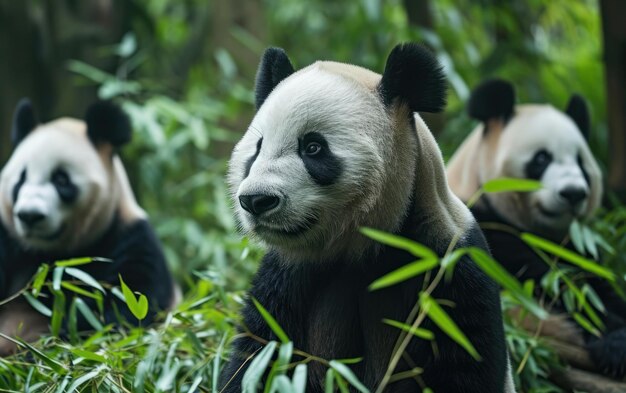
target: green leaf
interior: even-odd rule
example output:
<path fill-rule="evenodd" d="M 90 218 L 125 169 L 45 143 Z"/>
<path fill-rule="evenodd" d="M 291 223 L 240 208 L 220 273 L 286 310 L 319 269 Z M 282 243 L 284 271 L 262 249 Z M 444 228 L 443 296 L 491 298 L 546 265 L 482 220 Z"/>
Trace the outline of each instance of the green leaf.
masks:
<path fill-rule="evenodd" d="M 255 356 L 251 362 L 242 379 L 242 393 L 256 393 L 258 392 L 257 388 L 272 358 L 277 346 L 277 342 L 271 341 L 258 353 Z"/>
<path fill-rule="evenodd" d="M 438 259 L 437 254 L 429 248 L 425 246 L 406 238 L 370 228 L 364 227 L 359 230 L 362 234 L 380 243 L 400 249 L 404 250 L 410 253 L 414 256 L 424 259 Z"/>
<path fill-rule="evenodd" d="M 470 256 L 479 267 L 484 272 L 496 282 L 511 293 L 512 296 L 517 300 L 528 310 L 542 320 L 547 318 L 548 314 L 532 297 L 528 295 L 518 280 L 509 273 L 497 262 L 483 250 L 475 247 L 468 248 Z"/>
<path fill-rule="evenodd" d="M 89 264 L 93 262 L 106 262 L 111 263 L 112 261 L 111 259 L 96 257 L 84 257 L 80 258 L 75 258 L 66 260 L 62 260 L 55 262 L 55 266 L 60 267 L 72 267 L 84 265 Z"/>
<path fill-rule="evenodd" d="M 502 177 L 504 178 L 493 179 L 483 184 L 482 188 L 484 192 L 488 193 L 511 192 L 529 192 L 538 190 L 542 188 L 541 182 L 527 179 L 511 178 Z"/>
<path fill-rule="evenodd" d="M 61 329 L 63 320 L 65 316 L 66 308 L 66 297 L 64 293 L 60 290 L 58 291 L 53 291 L 53 295 L 54 297 L 51 322 L 51 332 L 53 336 L 59 336 Z"/>
<path fill-rule="evenodd" d="M 582 226 L 583 239 L 585 244 L 585 248 L 588 253 L 593 257 L 593 259 L 597 261 L 599 257 L 597 246 L 595 240 L 596 236 L 594 232 L 590 230 L 587 226 Z"/>
<path fill-rule="evenodd" d="M 89 307 L 82 299 L 77 297 L 73 300 L 78 310 L 85 318 L 88 323 L 95 329 L 99 331 L 103 330 L 103 326 L 102 324 Z"/>
<path fill-rule="evenodd" d="M 574 220 L 570 226 L 569 231 L 570 237 L 574 246 L 579 253 L 584 253 L 585 247 L 583 240 L 583 233 L 581 225 L 578 220 Z"/>
<path fill-rule="evenodd" d="M 47 277 L 51 265 L 45 264 L 41 264 L 33 280 L 32 289 L 32 295 L 36 298 L 39 294 Z"/>
<path fill-rule="evenodd" d="M 47 317 L 51 317 L 52 315 L 52 310 L 46 306 L 34 297 L 29 293 L 25 292 L 23 295 L 30 305 L 37 311 L 41 314 Z"/>
<path fill-rule="evenodd" d="M 345 378 L 351 385 L 359 391 L 363 393 L 369 393 L 369 389 L 366 388 L 358 379 L 354 374 L 350 368 L 344 364 L 334 360 L 329 363 L 331 368 L 335 370 L 338 374 Z"/>
<path fill-rule="evenodd" d="M 427 315 L 439 328 L 468 352 L 474 359 L 478 360 L 482 359 L 469 340 L 456 324 L 449 316 L 439 305 L 436 301 L 429 296 L 425 291 L 420 294 L 420 303 Z"/>
<path fill-rule="evenodd" d="M 272 380 L 267 382 L 265 390 L 269 393 L 276 393 L 274 392 L 283 393 L 295 393 L 291 382 L 287 376 L 283 375 L 280 375 Z M 270 384 L 271 382 L 271 388 L 269 384 Z"/>
<path fill-rule="evenodd" d="M 324 392 L 327 393 L 334 393 L 335 389 L 334 388 L 334 382 L 335 378 L 334 376 L 334 372 L 332 368 L 328 368 L 325 377 L 325 385 L 324 383 L 325 388 Z"/>
<path fill-rule="evenodd" d="M 105 364 L 107 363 L 107 359 L 103 356 L 77 347 L 67 347 L 66 349 L 76 356 L 80 357 L 96 362 L 96 363 Z"/>
<path fill-rule="evenodd" d="M 51 358 L 30 344 L 24 341 L 17 339 L 13 338 L 2 333 L 0 333 L 0 337 L 1 337 L 18 345 L 25 347 L 30 351 L 38 358 L 51 368 L 57 373 L 61 375 L 65 375 L 67 371 L 66 367 L 61 363 Z"/>
<path fill-rule="evenodd" d="M 254 298 L 252 298 L 253 303 L 263 318 L 274 333 L 282 343 L 287 343 L 291 340 L 289 338 L 282 328 L 270 313 Z"/>
<path fill-rule="evenodd" d="M 590 322 L 581 314 L 577 312 L 573 312 L 573 318 L 575 319 L 577 323 L 590 333 L 598 337 L 602 337 L 600 331 L 593 326 L 591 322 Z"/>
<path fill-rule="evenodd" d="M 286 370 L 289 363 L 291 359 L 293 352 L 293 342 L 282 343 L 279 349 L 279 354 L 270 371 L 265 386 L 264 392 L 269 393 L 274 386 L 273 379 L 277 375 L 281 374 L 281 371 Z"/>
<path fill-rule="evenodd" d="M 295 369 L 292 380 L 293 389 L 295 393 L 305 393 L 307 380 L 307 364 L 299 364 Z"/>
<path fill-rule="evenodd" d="M 147 316 L 148 308 L 148 303 L 147 299 L 144 294 L 139 294 L 139 299 L 136 298 L 133 292 L 126 284 L 122 278 L 120 274 L 119 277 L 122 290 L 127 306 L 133 315 L 139 320 L 143 320 Z"/>
<path fill-rule="evenodd" d="M 102 368 L 103 367 L 99 367 L 94 370 L 83 375 L 75 379 L 73 383 L 70 386 L 67 391 L 70 392 L 75 392 L 80 386 L 84 384 L 90 380 L 95 378 L 99 375 Z"/>
<path fill-rule="evenodd" d="M 381 277 L 369 285 L 369 290 L 372 291 L 388 287 L 415 277 L 427 271 L 431 270 L 439 264 L 439 258 L 433 258 L 431 259 L 423 259 L 408 264 Z"/>
<path fill-rule="evenodd" d="M 586 295 L 586 297 L 595 308 L 601 312 L 604 313 L 606 312 L 606 309 L 602 301 L 597 294 L 597 292 L 590 285 L 586 284 L 584 284 L 582 288 L 582 292 Z"/>
<path fill-rule="evenodd" d="M 96 289 L 105 294 L 105 291 L 101 284 L 90 275 L 82 270 L 70 267 L 65 268 L 65 273 Z"/>
<path fill-rule="evenodd" d="M 383 319 L 383 322 L 389 325 L 400 329 L 416 336 L 423 339 L 428 340 L 434 340 L 434 333 L 426 329 L 415 327 L 415 328 L 407 324 L 398 321 L 387 319 Z"/>
<path fill-rule="evenodd" d="M 53 270 L 53 274 L 52 289 L 54 291 L 60 291 L 61 289 L 61 284 L 63 276 L 63 273 L 65 268 L 63 267 L 57 267 Z"/>
<path fill-rule="evenodd" d="M 596 263 L 573 252 L 552 242 L 529 233 L 522 233 L 521 236 L 522 240 L 531 246 L 552 254 L 585 270 L 610 281 L 615 281 L 615 274 L 611 271 L 601 266 Z"/>
<path fill-rule="evenodd" d="M 101 293 L 96 292 L 95 294 L 70 283 L 65 281 L 61 283 L 61 286 L 66 289 L 76 293 L 80 295 L 94 299 L 97 299 L 102 297 Z"/>

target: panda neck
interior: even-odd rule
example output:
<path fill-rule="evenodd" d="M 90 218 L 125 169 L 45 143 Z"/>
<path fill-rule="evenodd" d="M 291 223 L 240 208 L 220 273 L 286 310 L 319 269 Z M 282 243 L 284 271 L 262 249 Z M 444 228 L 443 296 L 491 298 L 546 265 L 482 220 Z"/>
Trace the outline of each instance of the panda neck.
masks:
<path fill-rule="evenodd" d="M 414 184 L 414 204 L 412 213 L 416 218 L 416 224 L 418 228 L 419 241 L 436 250 L 446 249 L 452 240 L 463 235 L 471 225 L 473 220 L 468 209 L 451 191 L 448 185 L 442 154 L 432 134 L 420 116 L 416 114 L 414 117 L 415 121 L 415 132 L 417 143 Z"/>

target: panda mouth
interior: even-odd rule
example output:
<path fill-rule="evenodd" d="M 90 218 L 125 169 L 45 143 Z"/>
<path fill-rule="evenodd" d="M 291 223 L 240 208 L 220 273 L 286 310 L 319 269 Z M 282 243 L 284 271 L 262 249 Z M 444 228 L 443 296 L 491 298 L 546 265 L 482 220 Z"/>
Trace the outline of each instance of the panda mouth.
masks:
<path fill-rule="evenodd" d="M 54 232 L 50 234 L 43 234 L 31 231 L 27 231 L 25 238 L 30 239 L 34 239 L 38 240 L 49 241 L 48 242 L 57 240 L 62 234 L 63 233 L 65 229 L 65 225 L 63 224 Z"/>
<path fill-rule="evenodd" d="M 267 233 L 276 235 L 280 235 L 292 237 L 298 236 L 306 232 L 312 228 L 318 222 L 318 218 L 312 218 L 305 221 L 298 223 L 294 226 L 287 227 L 278 227 L 269 226 L 266 224 L 257 223 L 255 230 L 260 234 Z"/>
<path fill-rule="evenodd" d="M 550 211 L 545 208 L 540 204 L 538 204 L 538 210 L 545 216 L 551 218 L 559 218 L 563 216 L 566 212 L 556 212 Z"/>

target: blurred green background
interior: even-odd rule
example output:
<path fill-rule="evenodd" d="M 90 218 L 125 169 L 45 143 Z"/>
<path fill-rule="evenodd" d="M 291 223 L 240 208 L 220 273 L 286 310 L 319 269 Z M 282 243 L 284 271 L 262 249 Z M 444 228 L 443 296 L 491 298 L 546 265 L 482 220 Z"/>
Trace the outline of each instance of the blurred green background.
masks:
<path fill-rule="evenodd" d="M 513 81 L 520 102 L 546 102 L 562 110 L 573 92 L 581 93 L 591 105 L 593 121 L 591 145 L 606 173 L 619 156 L 610 150 L 605 73 L 608 44 L 616 43 L 615 37 L 603 37 L 603 6 L 623 7 L 624 0 L 352 0 L 0 0 L 0 166 L 10 155 L 9 133 L 13 109 L 20 97 L 31 97 L 43 122 L 61 116 L 81 117 L 89 104 L 96 99 L 112 99 L 123 105 L 134 121 L 134 141 L 121 152 L 139 200 L 150 215 L 160 237 L 173 271 L 186 289 L 186 302 L 177 310 L 178 332 L 167 330 L 170 320 L 158 335 L 146 329 L 122 340 L 124 352 L 118 347 L 118 336 L 103 335 L 82 347 L 69 347 L 64 343 L 48 346 L 52 358 L 68 361 L 67 350 L 85 356 L 86 351 L 101 351 L 104 346 L 110 369 L 103 369 L 101 377 L 116 372 L 130 387 L 138 377 L 157 380 L 158 374 L 182 391 L 200 381 L 213 380 L 213 386 L 242 293 L 255 270 L 262 250 L 240 237 L 233 219 L 224 179 L 229 152 L 245 130 L 254 113 L 253 102 L 254 77 L 260 55 L 267 46 L 284 47 L 297 69 L 321 59 L 349 62 L 381 72 L 390 49 L 400 41 L 422 41 L 436 52 L 449 79 L 449 104 L 444 114 L 424 116 L 443 147 L 444 156 L 449 157 L 475 125 L 463 111 L 471 88 L 487 77 L 499 76 Z M 516 368 L 521 360 L 523 386 L 534 392 L 560 391 L 544 381 L 548 368 L 557 363 L 553 355 L 534 338 L 506 328 Z M 618 209 L 604 216 L 597 226 L 617 250 L 626 250 L 626 209 Z M 18 391 L 32 381 L 19 362 L 0 363 L 0 388 Z M 64 376 L 43 373 L 32 380 L 63 384 Z M 620 251 L 609 262 L 626 270 L 626 255 Z M 613 14 L 626 42 L 625 15 Z M 73 370 L 76 377 L 89 372 L 91 365 L 84 366 Z M 618 109 L 626 116 L 626 102 L 614 101 Z M 126 361 L 132 358 L 144 359 L 128 368 Z M 626 187 L 618 175 L 614 188 Z M 613 131 L 617 136 L 626 134 L 619 129 Z M 95 357 L 95 364 L 106 364 Z"/>

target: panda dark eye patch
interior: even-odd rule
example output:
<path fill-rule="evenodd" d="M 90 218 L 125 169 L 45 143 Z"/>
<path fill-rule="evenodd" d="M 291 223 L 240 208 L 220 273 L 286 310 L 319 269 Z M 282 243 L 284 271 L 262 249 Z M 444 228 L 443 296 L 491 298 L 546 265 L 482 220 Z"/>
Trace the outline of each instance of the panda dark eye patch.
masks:
<path fill-rule="evenodd" d="M 72 182 L 70 177 L 66 170 L 62 168 L 57 168 L 52 172 L 51 177 L 51 182 L 55 187 L 61 199 L 64 203 L 69 204 L 75 201 L 78 195 L 78 189 L 76 185 Z"/>
<path fill-rule="evenodd" d="M 256 148 L 255 154 L 248 159 L 245 165 L 244 170 L 244 179 L 248 177 L 251 168 L 253 164 L 257 158 L 260 152 L 262 146 L 263 138 L 260 138 L 257 143 Z"/>
<path fill-rule="evenodd" d="M 20 177 L 18 181 L 13 188 L 12 193 L 12 197 L 14 205 L 15 204 L 17 200 L 21 187 L 22 187 L 26 180 L 26 169 L 23 169 L 22 173 L 21 171 Z"/>
<path fill-rule="evenodd" d="M 537 151 L 533 157 L 526 165 L 525 170 L 527 178 L 532 179 L 539 180 L 547 168 L 551 163 L 553 161 L 553 157 L 551 153 L 544 149 L 540 149 L 542 150 Z"/>
<path fill-rule="evenodd" d="M 299 139 L 299 143 L 298 152 L 304 163 L 306 170 L 316 183 L 323 186 L 333 184 L 338 178 L 342 172 L 343 166 L 341 159 L 334 155 L 329 147 L 328 143 L 324 136 L 316 132 L 312 132 L 305 135 Z"/>
<path fill-rule="evenodd" d="M 578 165 L 580 168 L 588 186 L 591 186 L 590 182 L 590 178 L 584 166 L 583 160 L 581 155 L 579 153 L 577 156 L 577 161 Z"/>

